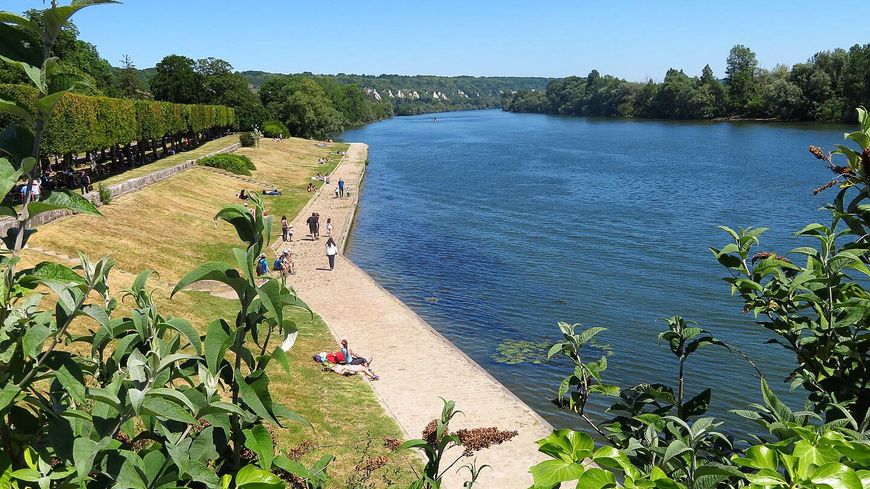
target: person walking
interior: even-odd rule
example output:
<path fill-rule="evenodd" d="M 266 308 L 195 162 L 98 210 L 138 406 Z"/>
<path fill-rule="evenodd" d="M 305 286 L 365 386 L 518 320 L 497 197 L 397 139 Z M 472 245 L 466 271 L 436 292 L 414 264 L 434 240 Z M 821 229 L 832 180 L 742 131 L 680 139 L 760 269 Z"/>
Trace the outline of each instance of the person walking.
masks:
<path fill-rule="evenodd" d="M 289 241 L 289 224 L 286 215 L 285 215 L 281 217 L 282 236 L 283 242 L 285 242 Z"/>
<path fill-rule="evenodd" d="M 342 199 L 344 196 L 344 188 L 345 186 L 343 178 L 340 178 L 338 182 L 338 187 L 339 195 Z"/>
<path fill-rule="evenodd" d="M 89 177 L 83 169 L 80 173 L 79 178 L 81 190 L 82 195 L 85 195 L 89 190 L 91 185 L 91 181 Z"/>
<path fill-rule="evenodd" d="M 333 271 L 335 266 L 335 257 L 338 253 L 338 249 L 336 244 L 334 240 L 330 237 L 326 243 L 326 253 L 329 261 L 330 271 Z"/>
<path fill-rule="evenodd" d="M 333 225 L 331 221 L 331 218 L 327 218 L 327 226 L 326 224 L 327 230 L 327 236 L 331 238 L 332 236 Z"/>
<path fill-rule="evenodd" d="M 320 217 L 319 213 L 315 213 L 315 219 L 316 217 L 315 224 L 315 230 L 316 238 L 319 239 L 320 233 Z"/>
<path fill-rule="evenodd" d="M 306 221 L 307 222 L 312 239 L 317 239 L 317 213 L 313 213 Z"/>

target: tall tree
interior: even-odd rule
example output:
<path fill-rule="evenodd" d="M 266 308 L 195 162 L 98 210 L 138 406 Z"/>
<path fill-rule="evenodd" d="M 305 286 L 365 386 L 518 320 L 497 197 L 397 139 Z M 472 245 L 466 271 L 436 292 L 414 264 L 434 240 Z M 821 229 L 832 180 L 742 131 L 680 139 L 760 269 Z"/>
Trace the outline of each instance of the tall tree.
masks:
<path fill-rule="evenodd" d="M 730 51 L 726 64 L 726 73 L 732 112 L 738 115 L 747 114 L 759 96 L 760 85 L 757 78 L 758 72 L 758 63 L 755 53 L 748 47 L 741 45 L 735 45 Z"/>
<path fill-rule="evenodd" d="M 204 81 L 202 75 L 195 70 L 196 64 L 193 59 L 178 55 L 168 55 L 156 65 L 156 74 L 151 80 L 150 85 L 152 93 L 157 100 L 179 103 L 199 103 L 203 100 L 204 88 Z"/>
<path fill-rule="evenodd" d="M 114 84 L 114 95 L 123 98 L 131 98 L 135 99 L 150 98 L 142 80 L 139 75 L 134 63 L 129 55 L 124 55 L 121 61 L 121 66 L 116 72 Z"/>

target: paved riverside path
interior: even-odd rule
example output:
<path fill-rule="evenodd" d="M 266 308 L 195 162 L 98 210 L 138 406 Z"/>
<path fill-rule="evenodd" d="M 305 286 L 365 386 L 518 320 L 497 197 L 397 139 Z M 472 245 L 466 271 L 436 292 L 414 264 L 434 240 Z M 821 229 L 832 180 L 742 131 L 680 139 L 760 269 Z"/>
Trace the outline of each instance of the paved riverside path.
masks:
<path fill-rule="evenodd" d="M 275 249 L 288 248 L 294 253 L 296 272 L 288 281 L 307 304 L 322 317 L 337 339 L 347 338 L 352 351 L 374 356 L 373 369 L 382 379 L 371 384 L 385 408 L 398 422 L 408 438 L 419 438 L 426 424 L 440 415 L 442 403 L 438 396 L 456 401 L 457 409 L 463 411 L 450 426 L 451 431 L 464 427 L 497 427 L 503 430 L 516 430 L 520 434 L 508 442 L 477 453 L 477 465 L 488 464 L 494 468 L 482 472 L 477 488 L 528 488 L 532 482 L 528 468 L 546 458 L 537 451 L 535 441 L 548 435 L 552 427 L 469 358 L 435 331 L 413 311 L 380 286 L 367 274 L 342 255 L 337 256 L 335 271 L 330 272 L 325 254 L 326 218 L 332 218 L 334 234 L 341 250 L 348 234 L 357 203 L 368 150 L 365 144 L 351 144 L 347 155 L 331 175 L 330 180 L 293 221 L 294 239 L 292 243 L 277 243 Z M 459 466 L 472 462 L 473 458 L 458 462 L 447 474 L 443 487 L 447 489 L 460 488 L 467 477 L 467 469 L 457 474 Z M 320 214 L 322 236 L 317 242 L 310 239 L 305 221 L 313 211 Z M 335 199 L 333 191 L 341 177 L 353 192 L 350 197 Z M 459 453 L 458 449 L 444 457 L 443 470 Z"/>

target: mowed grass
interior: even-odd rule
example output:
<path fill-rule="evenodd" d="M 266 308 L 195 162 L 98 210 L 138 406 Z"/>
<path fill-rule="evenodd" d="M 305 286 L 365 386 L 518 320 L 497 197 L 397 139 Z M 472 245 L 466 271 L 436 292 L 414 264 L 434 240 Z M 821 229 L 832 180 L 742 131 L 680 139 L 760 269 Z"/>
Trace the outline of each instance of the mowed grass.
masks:
<path fill-rule="evenodd" d="M 101 182 L 108 186 L 130 179 L 140 177 L 152 172 L 174 166 L 188 160 L 199 158 L 213 152 L 218 151 L 239 142 L 239 135 L 230 135 L 206 143 L 199 147 L 189 151 L 177 153 L 149 164 L 141 166 L 108 178 Z"/>
<path fill-rule="evenodd" d="M 183 292 L 170 299 L 168 286 L 204 260 L 229 260 L 231 247 L 240 245 L 231 225 L 213 220 L 216 211 L 230 203 L 239 203 L 235 196 L 243 185 L 240 180 L 201 168 L 195 168 L 131 194 L 115 199 L 111 205 L 101 207 L 102 217 L 78 215 L 41 226 L 30 242 L 31 246 L 75 256 L 80 251 L 94 258 L 110 254 L 118 263 L 112 273 L 111 283 L 116 296 L 131 284 L 137 271 L 154 269 L 160 274 L 150 285 L 159 287 L 154 294 L 163 315 L 185 318 L 201 331 L 216 317 L 234 321 L 236 302 L 199 292 Z M 277 431 L 279 447 L 287 451 L 311 444 L 301 460 L 309 465 L 325 454 L 335 454 L 336 462 L 330 467 L 331 487 L 407 487 L 411 480 L 411 464 L 419 468 L 419 462 L 411 453 L 393 454 L 382 445 L 384 437 L 403 438 L 398 425 L 386 414 L 368 383 L 360 376 L 346 378 L 322 370 L 310 358 L 315 352 L 337 350 L 335 342 L 321 318 L 303 311 L 296 311 L 291 314 L 301 332 L 291 353 L 292 376 L 275 366 L 271 371 L 273 399 L 304 416 L 314 427 L 291 425 Z M 292 219 L 313 195 L 304 190 L 313 174 L 331 171 L 341 158 L 328 152 L 345 151 L 346 145 L 317 148 L 312 141 L 289 139 L 279 143 L 263 139 L 260 148 L 247 148 L 244 153 L 251 157 L 258 169 L 253 178 L 271 183 L 285 191 L 283 196 L 263 198 L 274 217 L 276 233 L 280 233 L 280 211 Z M 363 486 L 357 480 L 363 472 L 357 466 L 380 456 L 387 457 L 387 465 L 375 471 Z M 55 259 L 35 250 L 24 250 L 25 262 L 31 264 Z M 91 325 L 83 318 L 76 328 L 81 331 Z M 331 162 L 319 166 L 316 159 L 328 156 Z M 119 313 L 129 310 L 130 304 L 124 304 Z"/>
<path fill-rule="evenodd" d="M 306 190 L 309 183 L 313 183 L 317 189 L 323 187 L 323 182 L 310 179 L 318 173 L 325 175 L 331 173 L 343 157 L 336 153 L 346 151 L 349 145 L 341 143 L 330 143 L 323 147 L 316 146 L 314 141 L 294 138 L 286 139 L 280 142 L 263 138 L 258 148 L 241 148 L 234 153 L 248 156 L 252 159 L 257 169 L 252 172 L 252 178 L 272 185 L 282 191 L 282 196 L 263 196 L 263 200 L 269 213 L 275 217 L 276 236 L 280 236 L 280 226 L 276 226 L 283 214 L 291 220 L 313 195 Z M 236 192 L 242 188 L 252 191 L 260 192 L 265 189 L 253 188 L 249 185 L 238 188 Z M 327 158 L 326 162 L 322 164 L 316 163 L 319 158 Z"/>

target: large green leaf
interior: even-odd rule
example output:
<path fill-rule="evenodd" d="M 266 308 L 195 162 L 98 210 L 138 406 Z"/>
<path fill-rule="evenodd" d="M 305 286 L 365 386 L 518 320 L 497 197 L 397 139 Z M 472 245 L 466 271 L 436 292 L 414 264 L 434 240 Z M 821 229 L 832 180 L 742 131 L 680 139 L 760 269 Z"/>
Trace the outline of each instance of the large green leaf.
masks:
<path fill-rule="evenodd" d="M 285 483 L 279 478 L 270 472 L 261 469 L 253 465 L 247 465 L 240 470 L 236 476 L 236 487 L 239 489 L 285 489 Z"/>
<path fill-rule="evenodd" d="M 50 8 L 43 11 L 44 30 L 43 33 L 43 41 L 46 45 L 53 44 L 60 31 L 69 21 L 72 16 L 81 9 L 94 5 L 119 3 L 113 0 L 74 0 L 70 5 Z"/>
<path fill-rule="evenodd" d="M 861 480 L 857 475 L 854 470 L 840 463 L 829 463 L 819 467 L 811 474 L 810 478 L 814 486 L 828 487 L 832 489 L 862 489 L 862 484 Z"/>
<path fill-rule="evenodd" d="M 28 206 L 28 211 L 32 217 L 45 212 L 62 209 L 84 214 L 101 215 L 94 204 L 80 195 L 68 190 L 51 191 L 46 198 L 40 201 L 31 202 Z"/>
<path fill-rule="evenodd" d="M 172 297 L 179 291 L 196 282 L 208 280 L 217 281 L 225 284 L 234 289 L 240 298 L 245 296 L 245 290 L 249 285 L 246 279 L 240 275 L 237 271 L 225 263 L 219 262 L 209 262 L 199 266 L 195 269 L 183 277 L 175 286 L 171 294 Z"/>
<path fill-rule="evenodd" d="M 5 413 L 9 406 L 12 405 L 17 397 L 21 392 L 20 387 L 16 384 L 8 383 L 0 389 L 0 413 Z"/>
<path fill-rule="evenodd" d="M 747 449 L 744 457 L 738 457 L 733 460 L 735 464 L 758 469 L 769 469 L 776 470 L 778 466 L 778 457 L 776 451 L 764 445 L 756 445 Z"/>
<path fill-rule="evenodd" d="M 256 228 L 254 219 L 247 208 L 239 205 L 233 205 L 225 208 L 218 212 L 214 219 L 221 219 L 233 225 L 240 239 L 247 243 L 253 243 L 257 238 Z"/>
<path fill-rule="evenodd" d="M 166 324 L 170 327 L 186 337 L 198 355 L 202 355 L 202 348 L 201 339 L 198 333 L 191 323 L 181 318 L 171 318 L 166 320 Z"/>
<path fill-rule="evenodd" d="M 0 158 L 0 198 L 7 195 L 11 189 L 15 186 L 22 173 L 20 170 L 15 170 L 8 160 L 4 158 Z"/>
<path fill-rule="evenodd" d="M 144 465 L 143 461 L 135 452 L 121 451 L 121 454 L 124 460 L 116 477 L 114 487 L 126 489 L 147 489 L 147 485 L 143 477 L 142 469 Z"/>
<path fill-rule="evenodd" d="M 269 409 L 265 406 L 271 403 L 271 399 L 268 399 L 268 391 L 264 392 L 262 397 L 266 397 L 266 403 L 261 397 L 260 393 L 252 386 L 246 382 L 242 373 L 237 369 L 235 372 L 236 380 L 239 385 L 239 391 L 242 399 L 251 410 L 261 418 L 269 421 L 279 426 L 282 426 L 273 416 Z"/>
<path fill-rule="evenodd" d="M 569 462 L 561 460 L 547 460 L 534 466 L 529 469 L 534 479 L 535 487 L 549 488 L 556 486 L 562 482 L 576 480 L 583 474 L 584 470 L 581 464 L 574 462 Z"/>
<path fill-rule="evenodd" d="M 271 436 L 264 426 L 260 425 L 256 425 L 251 429 L 244 430 L 245 440 L 245 446 L 257 454 L 260 467 L 266 470 L 271 470 L 274 449 Z"/>
<path fill-rule="evenodd" d="M 616 487 L 616 480 L 615 476 L 612 472 L 598 468 L 593 467 L 586 470 L 579 478 L 577 487 L 585 489 L 600 489 Z"/>
<path fill-rule="evenodd" d="M 212 374 L 216 375 L 223 359 L 226 351 L 232 341 L 232 337 L 227 330 L 227 327 L 222 320 L 215 320 L 208 325 L 205 341 L 205 352 L 206 362 L 209 370 Z"/>
<path fill-rule="evenodd" d="M 43 344 L 47 338 L 51 335 L 51 330 L 46 326 L 42 324 L 35 324 L 26 331 L 22 341 L 24 353 L 28 358 L 36 358 L 42 351 Z"/>
<path fill-rule="evenodd" d="M 78 480 L 83 480 L 87 478 L 92 468 L 97 455 L 99 446 L 97 442 L 86 438 L 77 438 L 73 444 L 73 459 L 78 475 Z"/>
<path fill-rule="evenodd" d="M 177 403 L 158 396 L 150 396 L 146 395 L 145 399 L 142 404 L 143 412 L 159 418 L 172 420 L 193 425 L 198 425 L 196 419 L 185 409 Z"/>
<path fill-rule="evenodd" d="M 288 358 L 285 352 L 279 344 L 274 350 L 271 357 L 278 361 L 281 366 L 288 375 L 291 375 L 291 369 Z"/>
<path fill-rule="evenodd" d="M 257 290 L 259 299 L 279 325 L 283 322 L 283 310 L 282 285 L 276 280 L 266 280 Z"/>
<path fill-rule="evenodd" d="M 81 369 L 70 354 L 66 352 L 58 352 L 56 351 L 49 355 L 45 364 L 53 369 L 54 376 L 63 387 L 66 392 L 77 402 L 81 404 L 85 403 L 86 399 L 86 391 L 84 375 Z"/>

